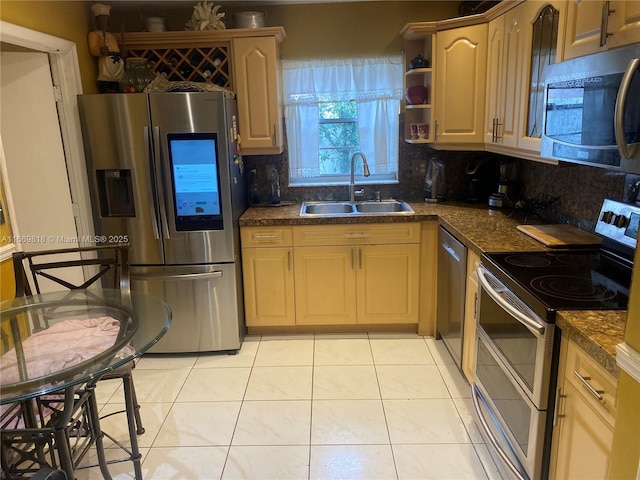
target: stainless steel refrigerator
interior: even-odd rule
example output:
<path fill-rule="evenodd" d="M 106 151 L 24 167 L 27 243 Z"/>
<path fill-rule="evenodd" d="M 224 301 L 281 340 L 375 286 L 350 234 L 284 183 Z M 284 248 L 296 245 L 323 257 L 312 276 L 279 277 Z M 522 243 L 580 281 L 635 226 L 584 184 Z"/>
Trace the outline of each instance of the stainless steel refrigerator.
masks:
<path fill-rule="evenodd" d="M 173 311 L 173 325 L 151 353 L 177 353 L 234 350 L 240 349 L 244 326 L 238 219 L 246 208 L 245 182 L 242 176 L 242 160 L 237 151 L 236 104 L 232 94 L 224 92 L 79 95 L 78 99 L 96 235 L 108 242 L 128 242 L 131 246 L 131 286 L 133 290 L 149 293 L 165 300 Z"/>

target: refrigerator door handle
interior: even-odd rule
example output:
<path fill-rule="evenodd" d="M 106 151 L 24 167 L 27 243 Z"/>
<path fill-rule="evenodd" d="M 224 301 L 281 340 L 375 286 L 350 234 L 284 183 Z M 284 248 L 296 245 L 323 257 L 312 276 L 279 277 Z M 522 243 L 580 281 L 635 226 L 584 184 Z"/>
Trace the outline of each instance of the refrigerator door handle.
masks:
<path fill-rule="evenodd" d="M 191 280 L 211 278 L 220 278 L 224 275 L 222 271 L 217 270 L 210 272 L 203 273 L 183 274 L 169 274 L 165 275 L 161 274 L 160 275 L 152 274 L 130 274 L 131 278 L 140 279 L 147 279 L 151 278 L 155 280 Z"/>
<path fill-rule="evenodd" d="M 144 146 L 146 158 L 148 159 L 150 167 L 149 176 L 150 174 L 150 184 L 155 186 L 153 164 L 150 148 L 149 127 L 145 125 L 143 128 L 144 132 Z M 157 217 L 158 213 L 158 207 L 155 196 L 151 188 L 148 193 L 149 193 L 149 203 L 154 206 L 152 216 L 151 214 L 154 239 L 158 240 L 160 239 L 158 225 Z"/>
<path fill-rule="evenodd" d="M 163 224 L 164 235 L 166 239 L 170 239 L 170 235 L 166 207 L 165 203 L 166 203 L 164 192 L 164 177 L 162 174 L 162 164 L 160 156 L 160 129 L 157 125 L 153 127 L 154 150 L 156 158 L 156 163 L 159 167 L 157 186 L 161 199 L 159 203 L 160 205 L 160 211 L 162 226 Z"/>

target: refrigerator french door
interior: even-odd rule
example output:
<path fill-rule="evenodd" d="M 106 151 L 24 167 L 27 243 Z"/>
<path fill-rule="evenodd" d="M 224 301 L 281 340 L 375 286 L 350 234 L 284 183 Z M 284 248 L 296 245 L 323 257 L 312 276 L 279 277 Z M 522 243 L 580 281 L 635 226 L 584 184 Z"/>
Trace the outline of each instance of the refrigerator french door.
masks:
<path fill-rule="evenodd" d="M 96 235 L 106 241 L 128 242 L 131 246 L 131 289 L 152 294 L 164 299 L 173 310 L 173 323 L 166 336 L 150 351 L 156 353 L 175 353 L 228 350 L 237 350 L 241 343 L 244 323 L 241 293 L 238 219 L 246 207 L 241 159 L 236 150 L 236 104 L 231 94 L 225 92 L 80 95 L 79 104 Z"/>

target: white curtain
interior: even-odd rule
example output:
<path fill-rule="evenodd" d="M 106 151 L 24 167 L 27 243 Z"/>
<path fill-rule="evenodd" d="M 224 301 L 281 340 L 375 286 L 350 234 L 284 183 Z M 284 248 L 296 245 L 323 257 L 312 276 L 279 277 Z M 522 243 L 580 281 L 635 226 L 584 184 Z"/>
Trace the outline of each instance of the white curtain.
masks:
<path fill-rule="evenodd" d="M 403 85 L 403 64 L 401 56 L 308 61 L 283 61 L 283 82 L 285 114 L 288 142 L 291 180 L 320 176 L 319 159 L 319 127 L 318 104 L 323 102 L 356 100 L 360 146 L 367 158 L 372 174 L 387 175 L 396 173 L 398 154 L 398 117 Z"/>

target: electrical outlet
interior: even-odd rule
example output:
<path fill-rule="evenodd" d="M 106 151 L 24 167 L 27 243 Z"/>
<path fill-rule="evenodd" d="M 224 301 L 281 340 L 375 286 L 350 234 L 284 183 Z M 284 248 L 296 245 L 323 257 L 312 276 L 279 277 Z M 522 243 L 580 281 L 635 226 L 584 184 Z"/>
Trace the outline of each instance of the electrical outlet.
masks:
<path fill-rule="evenodd" d="M 420 175 L 425 175 L 426 173 L 427 165 L 426 161 L 421 161 L 414 164 L 414 170 L 415 174 Z"/>

